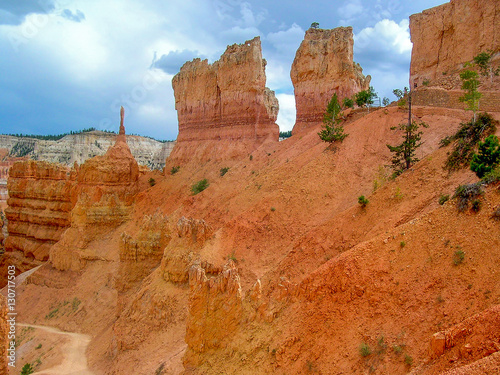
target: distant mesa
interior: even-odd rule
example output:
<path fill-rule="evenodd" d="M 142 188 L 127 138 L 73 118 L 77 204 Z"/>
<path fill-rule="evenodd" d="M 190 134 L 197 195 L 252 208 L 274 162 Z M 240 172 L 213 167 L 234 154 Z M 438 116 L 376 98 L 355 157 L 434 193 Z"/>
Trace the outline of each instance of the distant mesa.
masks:
<path fill-rule="evenodd" d="M 176 144 L 169 159 L 210 158 L 208 149 L 210 142 L 230 142 L 238 141 L 242 146 L 241 152 L 225 156 L 229 157 L 251 151 L 266 141 L 278 142 L 279 130 L 276 121 L 279 107 L 274 92 L 265 87 L 266 81 L 265 68 L 266 62 L 262 57 L 260 37 L 257 37 L 242 44 L 229 45 L 219 60 L 210 65 L 207 60 L 195 59 L 184 64 L 179 72 L 172 80 L 179 126 L 179 132 Z M 201 147 L 208 153 L 195 152 Z M 222 157 L 219 152 L 217 157 Z"/>
<path fill-rule="evenodd" d="M 296 123 L 293 129 L 294 134 L 322 122 L 324 112 L 328 103 L 334 94 L 338 95 L 340 101 L 347 97 L 351 97 L 356 93 L 369 88 L 371 77 L 363 75 L 361 66 L 353 61 L 353 34 L 352 27 L 341 27 L 333 29 L 327 29 L 311 28 L 306 31 L 305 37 L 297 51 L 290 73 L 295 92 L 296 110 Z"/>

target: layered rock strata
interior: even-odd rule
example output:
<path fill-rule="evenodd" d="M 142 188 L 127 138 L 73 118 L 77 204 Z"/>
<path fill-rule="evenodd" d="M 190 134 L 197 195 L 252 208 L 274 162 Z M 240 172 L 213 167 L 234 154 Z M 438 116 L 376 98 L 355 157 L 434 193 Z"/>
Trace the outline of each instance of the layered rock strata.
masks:
<path fill-rule="evenodd" d="M 459 74 L 452 74 L 463 68 L 463 63 L 472 61 L 475 56 L 482 52 L 491 51 L 494 55 L 494 65 L 500 64 L 500 30 L 498 26 L 498 20 L 500 16 L 500 3 L 496 0 L 451 0 L 450 2 L 410 16 L 410 29 L 413 46 L 410 73 L 410 84 L 412 88 L 430 84 L 440 81 L 450 84 L 448 77 Z M 497 79 L 496 90 L 500 89 L 500 80 Z M 458 89 L 459 79 L 453 86 Z"/>
<path fill-rule="evenodd" d="M 72 166 L 76 162 L 81 165 L 87 160 L 95 156 L 102 155 L 116 142 L 117 134 L 106 132 L 94 131 L 68 135 L 58 140 L 43 140 L 31 138 L 0 135 L 0 148 L 7 150 L 8 160 L 3 161 L 0 152 L 0 179 L 6 178 L 6 170 L 11 166 L 6 163 L 20 155 L 36 160 L 40 160 Z M 126 139 L 132 154 L 139 164 L 154 169 L 162 169 L 165 164 L 165 160 L 170 154 L 175 144 L 175 141 L 160 142 L 150 138 L 131 135 L 127 135 Z"/>
<path fill-rule="evenodd" d="M 353 34 L 352 27 L 341 27 L 333 29 L 316 29 L 312 28 L 306 31 L 305 37 L 297 51 L 290 73 L 295 92 L 296 110 L 296 123 L 292 132 L 296 133 L 321 122 L 328 103 L 335 92 L 341 101 L 347 97 L 351 97 L 356 93 L 369 88 L 371 76 L 365 77 L 359 64 L 353 62 Z"/>
<path fill-rule="evenodd" d="M 181 158 L 191 155 L 200 142 L 211 141 L 244 141 L 251 144 L 253 148 L 266 140 L 278 141 L 279 129 L 275 123 L 278 111 L 278 102 L 273 92 L 265 87 L 266 80 L 265 71 L 266 62 L 262 57 L 260 38 L 257 37 L 240 45 L 229 46 L 219 60 L 210 65 L 207 60 L 195 59 L 184 64 L 179 73 L 172 79 L 179 125 L 179 134 L 171 158 Z"/>
<path fill-rule="evenodd" d="M 8 229 L 9 235 L 4 242 L 7 251 L 21 250 L 25 256 L 34 258 L 38 260 L 48 260 L 50 247 L 59 240 L 66 229 L 71 225 L 71 211 L 74 205 L 74 199 L 72 200 L 72 190 L 75 185 L 75 174 L 67 166 L 38 161 L 15 162 L 11 169 L 8 184 L 9 195 L 8 206 L 5 211 L 8 222 Z"/>

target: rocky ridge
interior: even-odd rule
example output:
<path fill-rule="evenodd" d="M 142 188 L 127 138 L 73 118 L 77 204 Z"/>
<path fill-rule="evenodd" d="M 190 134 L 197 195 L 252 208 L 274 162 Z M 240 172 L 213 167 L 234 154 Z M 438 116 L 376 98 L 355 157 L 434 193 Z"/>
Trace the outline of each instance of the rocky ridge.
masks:
<path fill-rule="evenodd" d="M 41 140 L 33 138 L 19 137 L 4 135 L 0 135 L 0 149 L 7 150 L 7 156 L 11 154 L 10 158 L 14 156 L 19 156 L 28 157 L 34 160 L 40 160 L 55 163 L 59 163 L 71 166 L 76 162 L 81 165 L 87 160 L 95 156 L 104 155 L 107 151 L 115 142 L 117 135 L 115 134 L 101 131 L 92 131 L 77 134 L 67 135 L 61 139 L 56 141 L 46 140 Z M 127 142 L 133 155 L 136 159 L 139 165 L 144 165 L 151 169 L 157 169 L 162 170 L 165 164 L 165 160 L 170 154 L 176 141 L 161 142 L 145 137 L 131 135 L 127 135 Z"/>
<path fill-rule="evenodd" d="M 345 97 L 350 98 L 359 91 L 368 89 L 371 77 L 363 75 L 361 66 L 353 61 L 353 44 L 354 44 L 352 27 L 341 27 L 333 29 L 308 29 L 294 59 L 290 75 L 294 86 L 296 106 L 296 123 L 293 129 L 294 134 L 322 122 L 324 113 L 327 105 L 335 92 L 338 96 L 340 104 Z"/>

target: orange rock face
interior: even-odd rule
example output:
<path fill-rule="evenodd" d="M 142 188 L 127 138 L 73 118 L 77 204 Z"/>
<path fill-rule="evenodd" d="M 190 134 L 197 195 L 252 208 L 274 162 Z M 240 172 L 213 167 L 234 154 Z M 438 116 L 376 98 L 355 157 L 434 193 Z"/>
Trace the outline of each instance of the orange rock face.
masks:
<path fill-rule="evenodd" d="M 192 365 L 198 363 L 197 354 L 213 349 L 224 347 L 230 342 L 239 325 L 242 314 L 243 306 L 242 302 L 243 296 L 238 271 L 234 263 L 230 260 L 224 267 L 223 271 L 212 275 L 200 265 L 193 265 L 189 271 L 189 283 L 190 287 L 189 308 L 186 331 L 186 341 L 188 348 L 184 361 Z"/>
<path fill-rule="evenodd" d="M 257 37 L 240 45 L 229 46 L 219 60 L 210 65 L 206 60 L 195 59 L 184 64 L 180 71 L 172 80 L 179 123 L 179 133 L 176 144 L 170 158 L 174 159 L 192 155 L 194 142 L 207 141 L 228 141 L 243 140 L 258 144 L 268 139 L 278 142 L 279 128 L 275 123 L 278 111 L 278 102 L 273 92 L 265 87 L 266 80 L 265 71 L 266 62 L 262 57 L 260 38 Z"/>
<path fill-rule="evenodd" d="M 490 51 L 498 54 L 500 47 L 500 31 L 498 27 L 498 20 L 500 16 L 500 3 L 496 0 L 452 0 L 448 3 L 424 11 L 410 16 L 410 23 L 411 39 L 413 46 L 410 73 L 410 81 L 411 87 L 420 86 L 426 81 L 433 82 L 449 75 L 454 71 L 462 68 L 462 64 L 470 61 L 481 52 Z"/>
<path fill-rule="evenodd" d="M 340 101 L 360 91 L 368 89 L 371 78 L 370 76 L 365 77 L 359 64 L 353 62 L 353 36 L 352 27 L 341 27 L 334 29 L 310 29 L 306 31 L 305 37 L 297 51 L 291 70 L 291 77 L 295 92 L 296 108 L 296 123 L 292 132 L 297 132 L 321 122 L 327 105 L 335 92 L 339 96 Z"/>
<path fill-rule="evenodd" d="M 71 210 L 74 205 L 71 200 L 71 192 L 75 182 L 75 177 L 67 166 L 38 161 L 24 161 L 15 163 L 11 169 L 8 184 L 9 195 L 8 206 L 5 211 L 8 222 L 8 229 L 9 235 L 4 242 L 7 251 L 20 250 L 25 256 L 32 257 L 38 260 L 48 260 L 50 247 L 60 239 L 65 230 L 69 227 L 71 220 Z"/>

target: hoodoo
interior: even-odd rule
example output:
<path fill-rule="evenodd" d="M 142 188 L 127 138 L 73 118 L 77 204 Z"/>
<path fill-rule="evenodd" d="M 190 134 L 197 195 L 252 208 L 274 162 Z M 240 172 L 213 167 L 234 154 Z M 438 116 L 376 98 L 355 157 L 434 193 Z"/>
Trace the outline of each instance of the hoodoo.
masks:
<path fill-rule="evenodd" d="M 59 242 L 51 249 L 50 260 L 57 269 L 79 269 L 85 264 L 83 260 L 89 257 L 79 253 L 79 249 L 85 249 L 87 244 L 99 233 L 104 230 L 115 227 L 127 220 L 132 208 L 134 198 L 138 191 L 139 166 L 130 151 L 126 141 L 123 123 L 124 112 L 122 107 L 121 114 L 121 122 L 119 135 L 114 146 L 110 147 L 105 155 L 95 157 L 86 161 L 83 165 L 77 168 L 76 184 L 73 195 L 77 197 L 76 204 L 71 213 L 71 226 Z"/>
<path fill-rule="evenodd" d="M 339 97 L 339 101 L 358 92 L 369 88 L 370 76 L 365 77 L 359 64 L 353 62 L 353 34 L 352 27 L 340 27 L 333 29 L 317 29 L 311 28 L 306 31 L 305 37 L 296 53 L 291 70 L 291 77 L 295 92 L 296 110 L 296 123 L 292 132 L 296 133 L 315 125 L 321 122 L 328 102 L 335 92 Z"/>
<path fill-rule="evenodd" d="M 211 158 L 231 158 L 249 153 L 265 141 L 278 141 L 279 129 L 275 123 L 278 111 L 278 102 L 273 92 L 265 87 L 266 81 L 265 71 L 266 61 L 262 57 L 260 38 L 257 37 L 240 45 L 236 44 L 229 46 L 219 60 L 210 65 L 207 60 L 195 59 L 184 64 L 180 71 L 172 80 L 178 116 L 179 131 L 177 142 L 168 160 L 190 159 L 205 160 Z"/>

